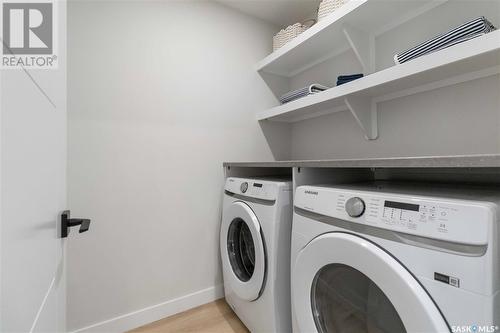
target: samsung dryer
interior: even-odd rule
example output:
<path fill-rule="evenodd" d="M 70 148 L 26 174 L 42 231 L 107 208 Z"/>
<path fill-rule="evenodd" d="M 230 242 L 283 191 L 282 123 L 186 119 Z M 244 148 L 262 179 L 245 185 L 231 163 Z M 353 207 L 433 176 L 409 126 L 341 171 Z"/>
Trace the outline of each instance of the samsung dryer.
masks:
<path fill-rule="evenodd" d="M 292 185 L 288 180 L 228 178 L 224 189 L 223 210 L 220 234 L 220 249 L 223 273 L 225 297 L 227 302 L 251 332 L 291 332 L 290 285 L 290 253 L 292 210 Z"/>
<path fill-rule="evenodd" d="M 429 185 L 372 183 L 363 185 L 299 186 L 296 191 L 292 238 L 292 292 L 293 324 L 295 332 L 357 332 L 496 332 L 500 323 L 500 264 L 498 216 L 499 191 L 495 189 Z"/>

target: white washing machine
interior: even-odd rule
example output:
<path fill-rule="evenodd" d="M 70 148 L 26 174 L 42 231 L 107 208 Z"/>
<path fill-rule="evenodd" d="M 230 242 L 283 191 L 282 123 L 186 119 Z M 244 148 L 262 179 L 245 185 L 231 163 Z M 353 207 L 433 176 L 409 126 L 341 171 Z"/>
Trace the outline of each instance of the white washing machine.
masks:
<path fill-rule="evenodd" d="M 290 285 L 290 253 L 292 210 L 292 182 L 283 180 L 228 178 L 226 182 L 223 203 L 223 212 L 220 236 L 220 246 L 226 301 L 251 332 L 291 332 Z"/>
<path fill-rule="evenodd" d="M 299 186 L 296 191 L 292 238 L 292 300 L 294 332 L 474 332 L 496 332 L 500 323 L 500 257 L 498 217 L 499 190 L 428 185 L 373 183 L 364 185 L 326 186 Z"/>

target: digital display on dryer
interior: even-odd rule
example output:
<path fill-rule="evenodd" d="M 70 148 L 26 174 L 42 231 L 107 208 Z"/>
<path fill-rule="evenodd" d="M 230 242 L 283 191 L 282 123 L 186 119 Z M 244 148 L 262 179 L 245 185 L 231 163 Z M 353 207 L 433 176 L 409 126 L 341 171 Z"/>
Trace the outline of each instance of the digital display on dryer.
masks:
<path fill-rule="evenodd" d="M 406 210 L 413 211 L 419 211 L 419 205 L 406 203 L 391 201 L 385 201 L 384 206 L 384 207 L 391 208 Z"/>

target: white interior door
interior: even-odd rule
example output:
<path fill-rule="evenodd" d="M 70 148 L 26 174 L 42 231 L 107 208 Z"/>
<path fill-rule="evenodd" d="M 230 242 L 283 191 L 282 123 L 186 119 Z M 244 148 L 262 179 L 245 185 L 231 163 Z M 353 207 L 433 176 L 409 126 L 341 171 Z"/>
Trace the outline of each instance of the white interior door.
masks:
<path fill-rule="evenodd" d="M 9 69 L 0 70 L 1 90 L 0 150 L 1 154 L 0 173 L 1 190 L 0 269 L 0 332 L 65 332 L 65 307 L 64 242 L 60 237 L 59 222 L 60 214 L 66 207 L 66 45 L 65 2 L 58 1 L 58 15 L 53 18 L 59 21 L 57 35 L 59 64 L 58 69 L 39 69 L 35 70 Z"/>

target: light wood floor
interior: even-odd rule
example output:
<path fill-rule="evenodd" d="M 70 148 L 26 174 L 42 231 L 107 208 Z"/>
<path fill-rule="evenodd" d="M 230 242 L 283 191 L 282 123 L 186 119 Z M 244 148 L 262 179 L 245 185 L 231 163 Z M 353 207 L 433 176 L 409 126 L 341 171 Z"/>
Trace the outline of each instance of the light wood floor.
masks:
<path fill-rule="evenodd" d="M 250 333 L 223 299 L 221 299 L 175 315 L 152 323 L 128 332 L 131 333 L 152 333 L 177 332 L 230 333 Z"/>

